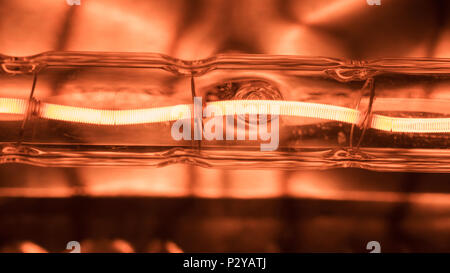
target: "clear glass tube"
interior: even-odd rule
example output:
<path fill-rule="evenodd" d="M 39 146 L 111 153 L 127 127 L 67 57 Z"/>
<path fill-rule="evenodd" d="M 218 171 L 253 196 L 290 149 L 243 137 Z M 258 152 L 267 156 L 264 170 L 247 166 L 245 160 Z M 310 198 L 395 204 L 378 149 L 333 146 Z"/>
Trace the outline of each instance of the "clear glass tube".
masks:
<path fill-rule="evenodd" d="M 158 54 L 74 52 L 48 52 L 30 57 L 0 56 L 0 163 L 17 162 L 47 166 L 126 165 L 144 165 L 157 166 L 182 162 L 214 167 L 247 168 L 317 169 L 336 167 L 353 167 L 384 171 L 450 172 L 450 59 L 384 59 L 368 61 L 350 61 L 318 57 L 253 55 L 220 55 L 199 61 L 185 61 Z M 275 149 L 262 149 L 263 145 L 275 139 Z M 174 134 L 174 127 L 184 131 Z M 212 137 L 204 132 L 215 133 Z M 216 109 L 211 114 L 208 109 Z"/>

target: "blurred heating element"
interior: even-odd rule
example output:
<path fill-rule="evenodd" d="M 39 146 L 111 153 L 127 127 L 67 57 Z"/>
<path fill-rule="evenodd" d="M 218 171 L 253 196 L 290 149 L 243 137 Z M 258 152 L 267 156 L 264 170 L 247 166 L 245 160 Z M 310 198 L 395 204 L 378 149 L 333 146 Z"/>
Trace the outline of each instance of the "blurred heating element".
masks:
<path fill-rule="evenodd" d="M 40 246 L 32 242 L 28 241 L 21 241 L 23 242 L 19 242 L 9 245 L 5 246 L 1 249 L 0 250 L 1 253 L 47 253 L 49 252 Z"/>

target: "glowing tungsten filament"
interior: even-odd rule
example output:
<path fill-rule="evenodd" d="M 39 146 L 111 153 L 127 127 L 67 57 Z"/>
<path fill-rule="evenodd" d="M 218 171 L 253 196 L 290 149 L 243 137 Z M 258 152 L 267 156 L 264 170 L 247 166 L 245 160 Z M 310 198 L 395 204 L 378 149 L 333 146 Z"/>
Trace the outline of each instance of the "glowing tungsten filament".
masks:
<path fill-rule="evenodd" d="M 217 101 L 208 103 L 208 105 L 213 105 L 220 108 L 225 115 L 236 115 L 249 113 L 250 114 L 276 114 L 272 111 L 275 109 L 279 109 L 279 115 L 286 116 L 308 117 L 325 119 L 339 121 L 356 125 L 360 117 L 360 113 L 356 110 L 335 106 L 322 104 L 301 102 L 289 101 L 263 100 L 231 100 L 229 101 Z M 249 108 L 256 109 L 253 113 L 246 112 L 242 112 L 238 109 L 245 109 Z M 278 106 L 276 108 L 272 106 Z"/>
<path fill-rule="evenodd" d="M 68 106 L 46 103 L 40 103 L 40 108 L 35 114 L 45 119 L 99 125 L 127 125 L 173 121 L 192 118 L 193 105 L 189 104 L 152 108 L 124 110 L 107 110 Z M 264 100 L 230 100 L 210 102 L 205 106 L 212 106 L 218 109 L 217 113 L 223 116 L 251 114 L 259 114 L 274 115 L 273 109 L 279 109 L 279 116 L 306 117 L 337 121 L 352 124 L 358 124 L 362 114 L 358 110 L 342 107 L 324 104 L 290 101 Z M 375 114 L 372 114 L 372 120 L 369 127 L 373 129 L 390 132 L 407 133 L 450 133 L 450 118 L 398 118 Z M 26 115 L 28 103 L 26 99 L 8 98 L 0 98 L 0 114 L 7 114 Z"/>
<path fill-rule="evenodd" d="M 103 125 L 124 125 L 162 122 L 190 118 L 192 106 L 188 104 L 154 108 L 126 110 L 108 110 L 85 108 L 43 103 L 41 105 L 40 117 L 48 119 L 73 122 Z M 207 103 L 206 106 L 211 106 L 217 109 L 221 116 L 235 115 L 256 114 L 275 115 L 274 109 L 279 109 L 279 115 L 318 118 L 339 121 L 353 124 L 357 124 L 360 114 L 357 110 L 341 107 L 329 105 L 313 103 L 286 101 L 244 100 L 232 100 L 228 101 L 219 101 Z"/>
<path fill-rule="evenodd" d="M 27 108 L 27 104 L 26 100 L 22 99 L 8 98 L 0 98 L 0 113 L 7 114 L 20 114 L 22 115 L 26 113 Z"/>
<path fill-rule="evenodd" d="M 154 123 L 177 120 L 179 119 L 190 118 L 190 105 L 181 105 L 144 109 L 122 110 L 104 110 L 66 106 L 51 104 L 43 104 L 41 108 L 41 112 L 40 116 L 43 118 L 64 121 L 101 125 L 127 125 L 149 123 Z"/>
<path fill-rule="evenodd" d="M 385 131 L 393 132 L 416 133 L 443 133 L 450 132 L 450 118 L 395 118 L 379 115 L 373 115 L 372 121 L 371 128 L 380 130 Z"/>

